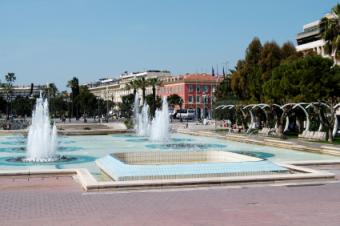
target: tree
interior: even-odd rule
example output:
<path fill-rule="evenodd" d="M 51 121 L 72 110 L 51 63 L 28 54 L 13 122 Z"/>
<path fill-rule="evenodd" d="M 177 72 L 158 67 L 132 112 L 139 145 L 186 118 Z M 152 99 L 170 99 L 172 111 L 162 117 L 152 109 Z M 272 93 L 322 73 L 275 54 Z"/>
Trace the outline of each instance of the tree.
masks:
<path fill-rule="evenodd" d="M 282 59 L 281 50 L 279 46 L 276 42 L 272 41 L 273 42 L 266 42 L 263 46 L 260 59 L 259 64 L 261 71 L 262 76 L 262 80 L 265 81 L 269 80 L 271 75 L 271 71 L 276 67 L 280 65 L 281 59 Z"/>
<path fill-rule="evenodd" d="M 49 101 L 49 108 L 51 113 L 55 116 L 56 110 L 55 112 L 54 100 L 56 97 L 58 93 L 58 90 L 55 84 L 54 83 L 50 83 L 45 87 L 44 88 L 44 95 Z"/>
<path fill-rule="evenodd" d="M 261 57 L 262 50 L 263 48 L 261 42 L 258 37 L 255 37 L 248 46 L 246 50 L 245 59 L 246 63 L 250 65 L 254 65 L 258 64 Z"/>
<path fill-rule="evenodd" d="M 173 94 L 169 96 L 168 95 L 167 100 L 168 103 L 172 108 L 176 108 L 174 107 L 179 106 L 181 109 L 181 104 L 183 103 L 183 99 L 178 95 L 177 94 Z"/>
<path fill-rule="evenodd" d="M 326 16 L 321 19 L 320 26 L 322 38 L 325 40 L 325 44 L 324 48 L 326 53 L 332 56 L 334 54 L 333 60 L 340 59 L 340 5 L 339 3 L 331 9 L 331 14 Z"/>
<path fill-rule="evenodd" d="M 151 94 L 146 96 L 146 102 L 150 107 L 150 109 L 155 109 L 160 108 L 162 103 L 162 99 L 158 96 L 154 97 L 153 94 Z M 153 114 L 151 110 L 151 116 L 155 117 L 154 116 L 154 112 Z"/>
<path fill-rule="evenodd" d="M 178 105 L 180 109 L 180 111 L 182 110 L 183 98 L 176 94 L 173 94 L 169 96 L 168 95 L 167 100 L 168 104 L 173 108 L 175 108 L 176 105 Z M 182 114 L 180 114 L 180 120 L 182 123 Z"/>
<path fill-rule="evenodd" d="M 133 110 L 132 112 L 134 101 L 134 96 L 133 94 L 129 94 L 127 95 L 122 97 L 122 102 L 118 104 L 121 112 L 121 116 L 123 117 L 130 118 L 132 116 Z"/>
<path fill-rule="evenodd" d="M 233 91 L 239 98 L 239 99 L 244 100 L 249 99 L 248 79 L 245 67 L 246 62 L 243 60 L 239 60 L 237 63 L 236 70 L 232 73 L 231 78 L 231 87 Z"/>
<path fill-rule="evenodd" d="M 324 58 L 320 56 L 315 55 L 313 56 L 307 56 L 303 58 L 293 59 L 286 61 L 272 71 L 271 79 L 264 84 L 264 94 L 266 102 L 275 103 L 282 105 L 289 102 L 314 102 L 317 100 L 327 101 L 329 97 L 338 96 L 340 92 L 340 68 L 337 66 L 333 66 L 332 60 Z M 292 111 L 291 106 L 288 106 L 283 109 L 273 109 L 272 111 L 275 116 L 278 128 L 276 132 L 279 137 L 284 137 L 283 132 L 285 118 L 291 115 Z M 321 115 L 323 110 L 318 109 L 320 117 L 324 121 L 323 125 L 327 128 L 331 128 L 332 122 Z"/>
<path fill-rule="evenodd" d="M 138 85 L 138 87 L 142 90 L 143 104 L 145 103 L 146 89 L 148 85 L 148 83 L 146 79 L 144 78 L 146 77 L 142 77 L 138 79 L 136 80 L 138 81 L 136 81 Z"/>
<path fill-rule="evenodd" d="M 289 102 L 313 102 L 316 100 L 325 100 L 331 96 L 338 96 L 340 92 L 340 70 L 338 66 L 333 67 L 333 64 L 331 60 L 320 56 L 306 56 L 306 57 L 286 62 L 273 70 L 271 78 L 264 85 L 264 93 L 266 101 L 281 104 Z"/>
<path fill-rule="evenodd" d="M 136 80 L 133 80 L 129 81 L 126 85 L 126 89 L 129 90 L 133 89 L 133 94 L 136 95 L 137 90 L 139 87 L 138 81 Z"/>
<path fill-rule="evenodd" d="M 58 93 L 54 96 L 56 97 L 51 98 L 50 101 L 50 105 L 53 106 L 53 111 L 54 117 L 60 116 L 58 117 L 65 116 L 65 115 L 68 109 L 67 97 L 67 93 L 64 93 L 67 91 L 62 91 L 64 92 Z"/>
<path fill-rule="evenodd" d="M 152 87 L 152 105 L 148 105 L 151 106 L 151 116 L 153 117 L 155 116 L 156 106 L 156 87 L 160 85 L 161 85 L 161 83 L 160 79 L 156 77 L 157 78 L 151 78 L 147 80 L 148 85 Z"/>
<path fill-rule="evenodd" d="M 301 56 L 301 54 L 297 52 L 295 47 L 293 43 L 291 42 L 286 42 L 282 45 L 281 50 L 281 54 L 282 60 L 284 60 L 289 59 L 293 57 L 295 58 L 299 56 Z"/>
<path fill-rule="evenodd" d="M 226 76 L 222 82 L 218 85 L 215 92 L 215 96 L 217 100 L 217 102 L 222 101 L 222 102 L 229 99 L 234 98 L 233 91 L 232 93 L 231 86 L 231 81 L 230 76 Z"/>
<path fill-rule="evenodd" d="M 57 95 L 58 91 L 58 89 L 54 83 L 49 83 L 44 89 L 45 96 L 49 99 L 55 97 Z"/>
<path fill-rule="evenodd" d="M 33 107 L 35 100 L 32 98 L 20 96 L 17 96 L 14 100 L 12 104 L 13 111 L 16 115 L 21 116 L 31 116 Z"/>
<path fill-rule="evenodd" d="M 2 85 L 5 91 L 6 95 L 7 106 L 6 109 L 7 116 L 7 120 L 9 120 L 9 116 L 10 112 L 9 109 L 10 105 L 12 105 L 13 86 L 13 85 L 16 79 L 15 73 L 8 73 L 5 76 L 6 83 L 3 83 Z"/>
<path fill-rule="evenodd" d="M 0 96 L 0 112 L 2 113 L 6 113 L 7 103 L 3 96 Z"/>
<path fill-rule="evenodd" d="M 78 120 L 79 116 L 79 107 L 77 102 L 75 101 L 77 97 L 78 96 L 80 91 L 79 90 L 79 81 L 77 77 L 73 77 L 73 79 L 69 81 L 68 82 L 67 87 L 71 88 L 71 95 L 72 107 L 72 111 L 71 111 L 73 116 L 75 116 Z"/>
<path fill-rule="evenodd" d="M 265 101 L 263 93 L 263 84 L 271 78 L 273 70 L 285 61 L 299 58 L 302 54 L 297 53 L 294 46 L 291 42 L 286 42 L 280 47 L 275 41 L 267 42 L 262 46 L 259 38 L 255 37 L 248 46 L 245 52 L 245 58 L 238 61 L 236 68 L 232 71 L 231 78 L 231 85 L 234 95 L 239 98 L 240 101 L 245 102 L 261 102 Z"/>
<path fill-rule="evenodd" d="M 316 102 L 312 103 L 312 106 L 315 112 L 319 115 L 320 123 L 323 125 L 327 135 L 326 138 L 329 142 L 333 142 L 333 129 L 335 122 L 336 113 L 336 109 L 334 109 L 334 107 L 337 103 L 340 99 L 334 96 L 335 97 L 330 97 L 327 101 L 329 105 L 326 104 L 321 102 Z"/>
<path fill-rule="evenodd" d="M 76 100 L 79 105 L 80 110 L 83 114 L 84 122 L 86 122 L 86 116 L 93 112 L 94 106 L 96 106 L 97 98 L 89 91 L 87 86 L 79 86 L 80 90 L 79 94 L 76 99 Z"/>

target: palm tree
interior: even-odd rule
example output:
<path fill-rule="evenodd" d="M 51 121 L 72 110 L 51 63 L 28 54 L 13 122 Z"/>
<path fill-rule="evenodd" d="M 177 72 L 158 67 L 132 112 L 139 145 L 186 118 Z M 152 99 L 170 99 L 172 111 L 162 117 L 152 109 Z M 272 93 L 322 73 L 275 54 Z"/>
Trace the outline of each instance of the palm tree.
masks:
<path fill-rule="evenodd" d="M 155 115 L 156 107 L 156 87 L 160 85 L 161 85 L 161 80 L 159 78 L 155 77 L 156 78 L 151 78 L 147 80 L 148 85 L 151 86 L 152 86 L 152 98 L 153 96 L 152 102 L 151 115 L 153 116 Z"/>
<path fill-rule="evenodd" d="M 340 59 L 340 5 L 339 3 L 334 7 L 333 7 L 331 12 L 331 16 L 326 16 L 321 19 L 321 21 L 320 25 L 322 38 L 325 40 L 325 52 L 331 56 L 334 54 L 334 61 L 336 61 L 336 59 Z"/>
<path fill-rule="evenodd" d="M 55 97 L 57 94 L 58 93 L 58 89 L 54 83 L 49 83 L 44 90 L 45 94 L 48 98 Z"/>
<path fill-rule="evenodd" d="M 6 109 L 7 116 L 7 120 L 9 120 L 9 105 L 12 105 L 12 101 L 13 85 L 14 81 L 15 83 L 16 78 L 15 73 L 8 73 L 5 76 L 6 83 L 2 84 L 3 89 L 4 88 L 6 95 L 7 106 Z"/>
<path fill-rule="evenodd" d="M 72 114 L 76 116 L 76 119 L 78 119 L 78 106 L 75 102 L 76 97 L 79 95 L 79 81 L 77 77 L 73 77 L 73 79 L 69 81 L 68 82 L 67 87 L 71 88 L 72 110 Z M 75 113 L 74 110 L 74 106 L 75 108 Z"/>
<path fill-rule="evenodd" d="M 58 91 L 58 90 L 55 84 L 54 83 L 50 83 L 44 88 L 44 92 L 45 96 L 49 101 L 49 103 L 50 113 L 51 111 L 54 117 L 56 116 L 55 106 L 55 101 Z"/>
<path fill-rule="evenodd" d="M 142 77 L 138 79 L 137 78 L 136 83 L 137 83 L 139 88 L 142 90 L 143 104 L 145 103 L 146 89 L 146 88 L 148 85 L 148 83 L 146 79 L 144 78 L 146 77 Z"/>
<path fill-rule="evenodd" d="M 138 87 L 139 89 L 139 85 L 137 81 L 138 80 L 133 80 L 129 81 L 126 85 L 126 89 L 129 90 L 133 89 L 133 93 L 135 97 Z"/>

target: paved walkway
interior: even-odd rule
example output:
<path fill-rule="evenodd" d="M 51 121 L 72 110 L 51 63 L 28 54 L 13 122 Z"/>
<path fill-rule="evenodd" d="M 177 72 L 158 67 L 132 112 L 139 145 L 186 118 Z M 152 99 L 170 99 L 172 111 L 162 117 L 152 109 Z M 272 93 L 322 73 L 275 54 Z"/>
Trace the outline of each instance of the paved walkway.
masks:
<path fill-rule="evenodd" d="M 223 225 L 262 226 L 293 226 L 297 225 L 310 226 L 340 226 L 340 183 L 317 184 L 313 186 L 269 186 L 265 185 L 254 187 L 220 187 L 185 190 L 173 190 L 134 192 L 123 192 L 117 193 L 113 192 L 83 193 L 75 182 L 69 177 L 52 178 L 42 179 L 38 178 L 17 180 L 14 181 L 10 178 L 0 180 L 0 225 L 80 225 L 84 226 L 89 225 L 137 225 L 141 226 L 170 225 L 219 226 Z M 330 169 L 336 173 L 340 172 L 340 166 L 323 166 L 324 169 Z M 5 186 L 10 183 L 11 187 Z"/>
<path fill-rule="evenodd" d="M 241 142 L 245 139 L 249 139 L 262 142 L 269 139 L 274 140 L 281 142 L 281 141 L 290 143 L 294 146 L 294 145 L 303 146 L 315 151 L 317 151 L 325 148 L 330 149 L 330 152 L 340 155 L 340 145 L 337 145 L 325 142 L 315 142 L 302 139 L 295 138 L 291 138 L 284 140 L 278 138 L 266 136 L 258 135 L 250 135 L 242 133 L 229 133 L 225 131 L 216 131 L 215 126 L 211 125 L 204 125 L 191 122 L 187 129 L 184 123 L 178 123 L 172 124 L 173 128 L 179 129 L 181 132 L 185 132 L 192 133 L 190 132 L 198 133 L 202 132 L 202 135 L 207 135 L 203 133 L 206 132 L 210 132 L 212 136 L 216 136 L 216 138 L 221 138 L 230 139 L 235 140 L 235 136 L 240 137 L 240 139 L 236 139 Z M 323 150 L 325 153 L 327 151 Z"/>

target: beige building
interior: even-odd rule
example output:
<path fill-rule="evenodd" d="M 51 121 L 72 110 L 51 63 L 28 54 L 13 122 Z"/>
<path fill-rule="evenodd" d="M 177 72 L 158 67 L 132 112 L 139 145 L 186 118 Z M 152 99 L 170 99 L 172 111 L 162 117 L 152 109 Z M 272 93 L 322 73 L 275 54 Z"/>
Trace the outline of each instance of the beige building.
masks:
<path fill-rule="evenodd" d="M 162 80 L 171 77 L 171 73 L 168 71 L 152 70 L 148 70 L 143 72 L 134 72 L 130 73 L 126 72 L 120 75 L 118 79 L 110 78 L 101 79 L 94 83 L 86 84 L 91 92 L 96 96 L 100 97 L 105 100 L 111 100 L 116 103 L 122 102 L 122 97 L 127 95 L 133 93 L 133 90 L 127 88 L 127 84 L 131 81 L 139 78 L 144 77 L 147 79 L 152 78 L 158 78 Z M 152 94 L 152 87 L 147 87 L 146 91 L 146 95 Z M 138 94 L 142 95 L 142 91 L 138 90 Z"/>
<path fill-rule="evenodd" d="M 47 87 L 43 85 L 35 85 L 31 84 L 33 85 L 25 85 L 21 86 L 19 85 L 13 86 L 13 91 L 11 95 L 12 99 L 14 99 L 19 96 L 25 97 L 36 96 L 40 94 L 40 91 L 45 89 Z M 4 88 L 2 87 L 0 87 L 0 96 L 4 99 L 6 99 L 7 98 L 7 94 Z"/>

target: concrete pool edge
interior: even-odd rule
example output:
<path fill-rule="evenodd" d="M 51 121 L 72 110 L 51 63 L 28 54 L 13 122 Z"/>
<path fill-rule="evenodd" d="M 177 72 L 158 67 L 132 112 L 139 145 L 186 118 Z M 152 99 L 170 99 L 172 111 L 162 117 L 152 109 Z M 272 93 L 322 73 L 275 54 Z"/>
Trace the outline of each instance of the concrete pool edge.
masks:
<path fill-rule="evenodd" d="M 128 129 L 95 129 L 91 130 L 58 130 L 58 135 L 76 136 L 85 135 L 106 135 L 128 133 L 132 133 L 132 131 Z M 23 129 L 21 130 L 0 130 L 0 136 L 13 135 L 27 135 L 28 131 L 27 129 Z"/>
<path fill-rule="evenodd" d="M 85 168 L 73 169 L 45 169 L 37 170 L 39 169 L 29 170 L 0 170 L 0 177 L 33 176 L 44 176 L 48 175 L 52 176 L 65 175 L 72 175 L 85 191 L 98 191 L 107 189 L 122 190 L 133 190 L 153 188 L 178 187 L 195 186 L 211 186 L 223 184 L 234 184 L 246 182 L 253 183 L 284 181 L 296 180 L 317 179 L 335 179 L 335 174 L 327 172 L 311 169 L 305 167 L 297 166 L 285 163 L 280 163 L 276 162 L 276 164 L 291 170 L 297 171 L 299 173 L 291 174 L 261 175 L 243 176 L 214 177 L 206 178 L 176 179 L 145 180 L 135 181 L 97 181 L 93 175 Z M 312 163 L 316 165 L 316 162 Z"/>
<path fill-rule="evenodd" d="M 97 166 L 107 175 L 115 181 L 123 181 L 150 180 L 204 178 L 240 176 L 257 175 L 267 175 L 271 174 L 288 173 L 289 170 L 269 161 L 257 158 L 230 152 L 211 150 L 213 151 L 197 151 L 179 152 L 175 151 L 143 152 L 114 153 L 98 159 L 96 161 Z"/>

